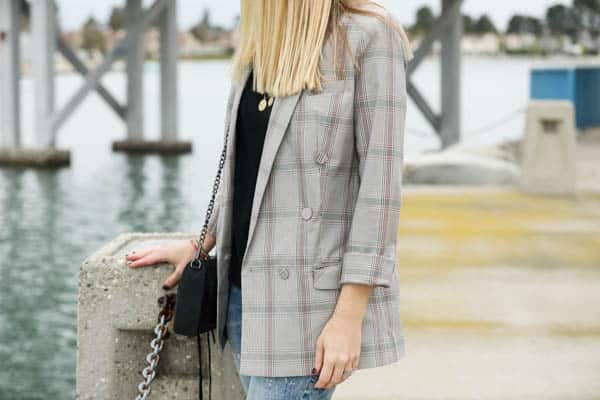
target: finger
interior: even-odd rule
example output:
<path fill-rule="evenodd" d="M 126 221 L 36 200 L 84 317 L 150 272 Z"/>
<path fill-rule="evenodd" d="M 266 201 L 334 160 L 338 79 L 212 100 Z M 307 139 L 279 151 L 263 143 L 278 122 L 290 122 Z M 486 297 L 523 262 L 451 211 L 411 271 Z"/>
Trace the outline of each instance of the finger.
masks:
<path fill-rule="evenodd" d="M 132 261 L 139 259 L 145 256 L 150 253 L 153 249 L 149 248 L 150 249 L 146 249 L 137 251 L 133 251 L 131 252 L 126 255 L 126 259 Z"/>
<path fill-rule="evenodd" d="M 160 255 L 156 252 L 152 252 L 147 255 L 146 256 L 135 261 L 132 261 L 127 263 L 129 267 L 134 268 L 140 267 L 157 264 L 158 263 L 163 261 Z"/>
<path fill-rule="evenodd" d="M 338 384 L 342 383 L 348 379 L 351 375 L 352 374 L 344 374 L 346 375 L 342 375 L 342 377 L 340 381 L 339 383 L 338 381 Z"/>
<path fill-rule="evenodd" d="M 321 369 L 323 361 L 324 348 L 321 340 L 318 340 L 316 350 L 314 368 L 318 374 Z"/>
<path fill-rule="evenodd" d="M 174 272 L 163 282 L 163 289 L 168 290 L 174 287 L 179 281 L 183 272 L 184 267 L 185 268 L 186 264 L 182 264 L 177 267 L 176 267 Z"/>
<path fill-rule="evenodd" d="M 353 359 L 349 361 L 344 368 L 345 371 L 348 370 L 354 371 L 354 359 Z M 342 374 L 342 377 L 340 382 L 338 383 L 341 383 L 348 379 L 352 374 L 350 373 L 346 373 L 348 374 Z"/>
<path fill-rule="evenodd" d="M 319 375 L 319 378 L 315 384 L 315 388 L 325 388 L 326 384 L 330 381 L 333 371 L 334 363 L 327 359 L 325 354 L 324 364 L 323 362 L 323 367 Z"/>
<path fill-rule="evenodd" d="M 336 362 L 330 381 L 326 384 L 325 388 L 330 388 L 341 382 L 344 370 L 346 363 L 341 362 L 337 363 Z"/>
<path fill-rule="evenodd" d="M 358 369 L 360 358 L 359 354 L 352 359 L 351 366 L 351 368 L 355 370 Z"/>

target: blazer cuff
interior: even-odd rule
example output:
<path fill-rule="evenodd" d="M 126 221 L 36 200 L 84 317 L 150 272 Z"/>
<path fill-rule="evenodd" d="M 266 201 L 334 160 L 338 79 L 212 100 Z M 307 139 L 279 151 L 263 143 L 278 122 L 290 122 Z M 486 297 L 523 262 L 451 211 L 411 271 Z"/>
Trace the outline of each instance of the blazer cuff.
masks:
<path fill-rule="evenodd" d="M 217 225 L 218 217 L 213 210 L 213 214 L 211 217 L 207 226 L 207 232 L 211 234 L 216 237 L 217 235 Z"/>
<path fill-rule="evenodd" d="M 215 219 L 210 221 L 207 227 L 207 232 L 216 237 L 217 235 L 217 230 L 216 217 Z"/>
<path fill-rule="evenodd" d="M 220 200 L 218 196 L 217 196 L 215 200 L 215 201 L 212 213 L 207 225 L 207 232 L 211 234 L 216 237 L 217 237 L 218 233 L 218 222 L 220 207 Z"/>
<path fill-rule="evenodd" d="M 352 252 L 348 252 L 344 254 L 342 261 L 342 267 L 340 281 L 340 285 L 347 283 L 364 284 L 373 286 L 390 287 L 391 280 L 394 279 L 394 272 L 398 264 L 397 259 L 378 255 Z"/>

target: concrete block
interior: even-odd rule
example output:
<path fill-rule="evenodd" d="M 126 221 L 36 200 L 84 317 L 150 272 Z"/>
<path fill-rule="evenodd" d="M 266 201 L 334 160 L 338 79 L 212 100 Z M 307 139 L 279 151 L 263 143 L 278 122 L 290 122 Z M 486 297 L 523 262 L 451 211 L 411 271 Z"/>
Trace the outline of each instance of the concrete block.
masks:
<path fill-rule="evenodd" d="M 575 158 L 576 146 L 575 115 L 572 103 L 565 101 L 553 101 L 532 101 L 528 106 L 525 137 L 522 143 L 521 177 L 520 182 L 521 189 L 527 192 L 554 194 L 573 194 L 576 190 L 576 162 Z"/>
<path fill-rule="evenodd" d="M 118 152 L 136 153 L 145 154 L 181 154 L 190 153 L 192 150 L 192 143 L 188 141 L 171 141 L 157 140 L 157 141 L 137 139 L 127 139 L 125 140 L 113 142 L 112 147 L 113 151 Z"/>
<path fill-rule="evenodd" d="M 150 350 L 150 343 L 159 308 L 156 300 L 165 292 L 161 288 L 162 281 L 171 273 L 172 268 L 165 264 L 136 269 L 127 268 L 124 255 L 135 249 L 141 249 L 179 240 L 191 238 L 192 234 L 173 233 L 169 234 L 122 234 L 83 261 L 80 271 L 78 306 L 77 372 L 76 399 L 115 399 L 136 398 L 138 384 L 142 379 L 141 372 L 146 365 L 145 357 Z M 198 363 L 196 339 L 173 334 L 171 323 L 169 336 L 162 351 L 157 375 L 152 384 L 151 399 L 194 399 L 198 397 Z M 210 337 L 213 399 L 237 400 L 243 398 L 243 392 L 228 343 L 221 353 L 218 343 L 214 343 Z M 202 335 L 202 354 L 204 385 L 204 395 L 208 397 L 208 352 L 207 335 Z"/>
<path fill-rule="evenodd" d="M 48 168 L 54 168 L 70 166 L 70 151 L 58 149 L 50 147 L 44 148 L 21 148 L 23 147 L 11 148 L 5 147 L 0 149 L 0 166 L 21 167 Z"/>

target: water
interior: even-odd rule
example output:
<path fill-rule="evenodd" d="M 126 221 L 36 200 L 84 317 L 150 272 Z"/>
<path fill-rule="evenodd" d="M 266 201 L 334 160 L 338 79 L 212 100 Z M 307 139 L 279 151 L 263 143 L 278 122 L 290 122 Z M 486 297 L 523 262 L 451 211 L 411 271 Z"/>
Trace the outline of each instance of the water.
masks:
<path fill-rule="evenodd" d="M 226 61 L 180 63 L 180 130 L 182 140 L 193 140 L 194 154 L 179 156 L 131 156 L 111 152 L 111 142 L 124 137 L 124 127 L 97 95 L 91 95 L 61 129 L 58 138 L 58 147 L 71 149 L 72 167 L 53 171 L 0 168 L 0 400 L 65 399 L 74 397 L 75 372 L 78 269 L 83 259 L 120 233 L 127 232 L 198 231 L 201 226 L 221 148 L 230 63 Z M 466 58 L 464 68 L 464 129 L 470 132 L 527 104 L 529 59 L 480 59 Z M 410 103 L 405 148 L 408 155 L 438 147 L 437 141 L 423 119 Z M 145 84 L 146 131 L 149 138 L 158 138 L 158 68 L 150 62 L 146 65 Z M 415 82 L 431 100 L 439 97 L 439 64 L 434 60 L 427 60 L 415 75 Z M 523 115 L 494 130 L 466 136 L 465 141 L 484 143 L 522 135 Z M 22 83 L 25 143 L 30 143 L 32 134 L 32 82 L 25 78 Z M 62 105 L 81 83 L 79 76 L 67 74 L 57 78 L 58 105 Z M 125 81 L 121 72 L 107 74 L 103 81 L 120 100 L 124 98 Z"/>

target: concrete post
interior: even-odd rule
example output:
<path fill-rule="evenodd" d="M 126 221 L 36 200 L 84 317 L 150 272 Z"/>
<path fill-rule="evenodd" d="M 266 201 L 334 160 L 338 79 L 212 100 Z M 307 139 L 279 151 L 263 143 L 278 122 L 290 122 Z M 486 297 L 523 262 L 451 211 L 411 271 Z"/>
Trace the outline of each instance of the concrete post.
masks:
<path fill-rule="evenodd" d="M 161 283 L 172 271 L 166 264 L 132 270 L 126 266 L 124 257 L 129 251 L 189 238 L 193 235 L 175 234 L 123 234 L 84 260 L 80 273 L 78 312 L 77 374 L 76 395 L 78 400 L 99 399 L 121 399 L 134 398 L 137 394 L 137 385 L 142 379 L 141 371 L 145 367 L 158 311 L 157 298 L 163 294 Z M 175 335 L 172 331 L 163 348 L 157 375 L 152 384 L 152 399 L 198 399 L 198 359 L 195 339 Z M 240 384 L 229 345 L 221 352 L 218 344 L 210 339 L 211 352 L 213 400 L 237 400 L 243 398 L 243 390 Z M 203 378 L 208 376 L 208 364 L 206 336 L 202 335 Z M 208 380 L 204 379 L 204 395 L 208 397 Z"/>
<path fill-rule="evenodd" d="M 54 83 L 54 56 L 56 45 L 56 31 L 55 10 L 53 0 L 37 0 L 31 2 L 32 10 L 31 22 L 32 26 L 33 52 L 32 58 L 33 62 L 33 73 L 35 84 L 35 120 L 34 127 L 36 136 L 35 147 L 54 147 L 54 128 L 50 121 L 54 110 L 55 100 Z"/>
<path fill-rule="evenodd" d="M 145 140 L 143 132 L 143 101 L 142 97 L 143 73 L 143 43 L 141 29 L 138 30 L 139 34 L 128 41 L 127 62 L 127 71 L 128 79 L 127 90 L 128 96 L 127 113 L 127 139 L 113 142 L 113 150 L 131 153 L 148 154 L 146 153 L 175 154 L 188 153 L 192 151 L 192 143 L 188 141 L 177 141 L 178 127 L 177 121 L 178 113 L 177 82 L 177 33 L 176 0 L 156 0 L 150 8 L 143 14 L 146 21 L 145 26 L 150 22 L 158 22 L 161 34 L 160 38 L 161 80 L 161 140 Z M 141 8 L 141 0 L 127 0 L 128 29 L 132 28 L 136 22 L 140 24 Z"/>
<path fill-rule="evenodd" d="M 0 114 L 0 147 L 9 147 L 13 148 L 21 145 L 20 130 L 20 65 L 19 48 L 20 20 L 19 3 L 12 0 L 0 0 Z"/>
<path fill-rule="evenodd" d="M 171 0 L 165 7 L 159 19 L 160 33 L 160 62 L 161 108 L 161 136 L 162 140 L 172 142 L 177 140 L 178 130 L 178 118 L 177 65 L 178 48 L 177 41 L 177 0 Z"/>
<path fill-rule="evenodd" d="M 461 49 L 462 25 L 462 19 L 460 11 L 460 7 L 457 7 L 452 16 L 453 22 L 446 28 L 441 40 L 442 44 L 441 57 L 441 126 L 440 133 L 442 148 L 445 148 L 460 141 L 461 123 Z M 442 0 L 442 10 L 450 9 L 456 0 Z"/>
<path fill-rule="evenodd" d="M 127 130 L 127 136 L 129 140 L 143 140 L 143 134 L 144 125 L 143 116 L 143 74 L 144 52 L 143 32 L 141 29 L 129 42 L 129 46 L 126 57 L 127 91 L 127 110 L 126 114 Z M 135 32 L 132 28 L 138 23 L 142 13 L 142 0 L 127 0 L 126 7 L 126 29 Z"/>
<path fill-rule="evenodd" d="M 576 190 L 576 176 L 575 163 L 576 140 L 575 117 L 573 103 L 566 101 L 550 101 L 531 101 L 528 108 L 525 137 L 522 143 L 521 180 L 520 185 L 522 190 L 529 192 L 552 194 L 574 194 Z"/>

